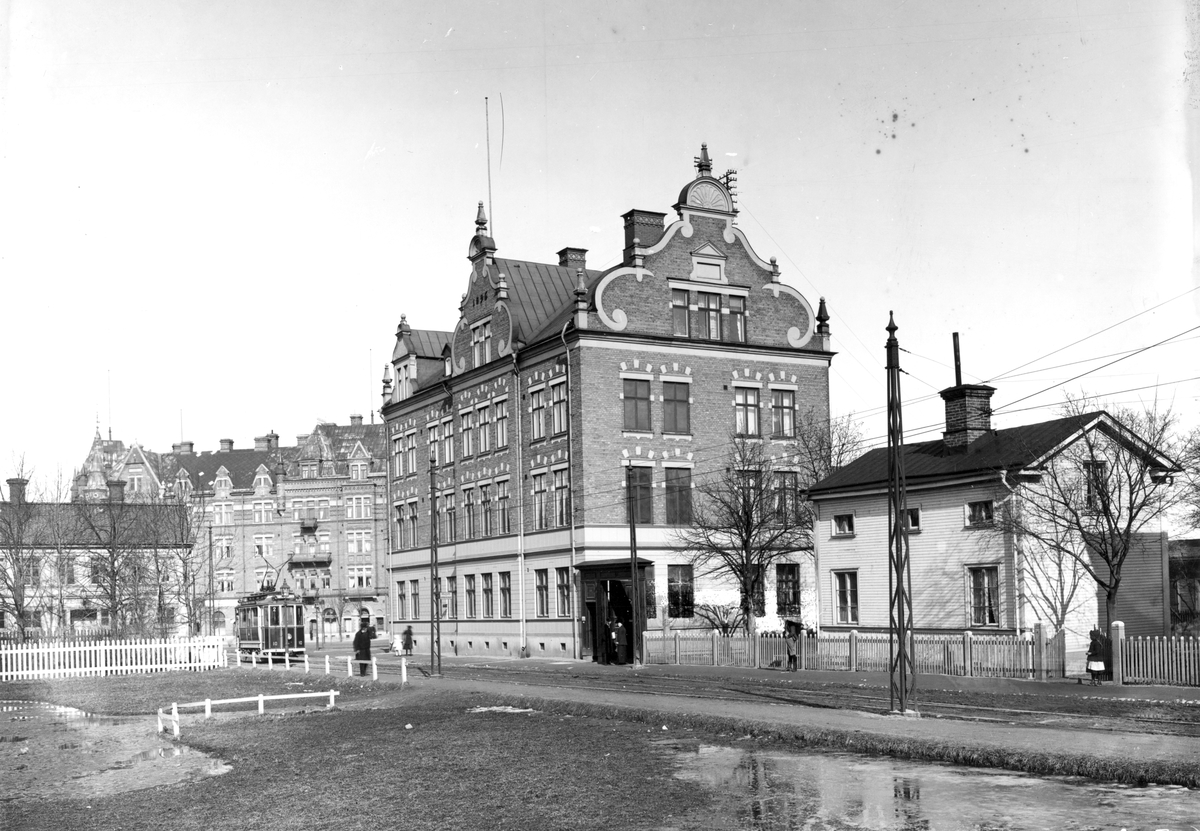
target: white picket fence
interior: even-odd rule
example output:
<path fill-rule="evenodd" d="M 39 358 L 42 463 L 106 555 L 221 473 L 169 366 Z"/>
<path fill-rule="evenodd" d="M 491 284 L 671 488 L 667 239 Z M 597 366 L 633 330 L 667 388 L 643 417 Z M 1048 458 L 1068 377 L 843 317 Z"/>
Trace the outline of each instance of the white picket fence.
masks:
<path fill-rule="evenodd" d="M 1045 638 L 1040 626 L 1028 636 L 982 635 L 970 632 L 952 635 L 917 634 L 913 638 L 913 659 L 917 673 L 983 677 L 1029 678 L 1044 680 L 1065 677 L 1065 640 L 1062 632 Z M 755 650 L 747 635 L 723 636 L 715 632 L 678 630 L 664 636 L 661 632 L 645 632 L 644 651 L 646 663 L 747 667 L 758 666 L 785 665 L 786 647 L 779 634 L 759 634 Z M 799 669 L 869 672 L 889 672 L 891 638 L 888 634 L 851 632 L 826 633 L 802 637 L 797 645 Z"/>
<path fill-rule="evenodd" d="M 173 671 L 199 671 L 228 666 L 221 637 L 199 637 L 114 641 L 52 642 L 0 647 L 0 681 L 49 679 L 75 677 L 101 676 Z"/>
<path fill-rule="evenodd" d="M 1200 637 L 1125 637 L 1120 645 L 1124 683 L 1162 684 L 1167 685 L 1200 686 Z"/>

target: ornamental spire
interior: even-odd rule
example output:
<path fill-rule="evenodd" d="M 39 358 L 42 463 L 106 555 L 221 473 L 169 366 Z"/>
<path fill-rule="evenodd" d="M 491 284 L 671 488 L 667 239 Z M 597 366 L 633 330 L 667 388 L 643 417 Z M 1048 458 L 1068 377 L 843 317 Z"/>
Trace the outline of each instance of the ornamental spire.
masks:
<path fill-rule="evenodd" d="M 712 167 L 710 158 L 708 154 L 706 143 L 702 143 L 701 154 L 695 158 L 695 162 L 698 172 L 697 178 L 706 177 L 711 177 L 711 171 Z"/>
<path fill-rule="evenodd" d="M 477 216 L 475 221 L 476 229 L 476 234 L 481 235 L 486 235 L 488 220 L 484 210 L 484 205 L 481 200 L 478 204 Z"/>

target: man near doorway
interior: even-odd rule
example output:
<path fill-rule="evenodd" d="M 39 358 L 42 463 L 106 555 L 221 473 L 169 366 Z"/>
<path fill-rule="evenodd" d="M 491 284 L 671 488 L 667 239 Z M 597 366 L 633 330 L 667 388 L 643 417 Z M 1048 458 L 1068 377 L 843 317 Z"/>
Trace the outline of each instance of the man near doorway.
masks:
<path fill-rule="evenodd" d="M 353 648 L 355 655 L 355 660 L 359 662 L 360 676 L 366 676 L 368 666 L 371 660 L 371 633 L 368 619 L 364 617 L 360 622 L 360 627 L 353 640 Z"/>

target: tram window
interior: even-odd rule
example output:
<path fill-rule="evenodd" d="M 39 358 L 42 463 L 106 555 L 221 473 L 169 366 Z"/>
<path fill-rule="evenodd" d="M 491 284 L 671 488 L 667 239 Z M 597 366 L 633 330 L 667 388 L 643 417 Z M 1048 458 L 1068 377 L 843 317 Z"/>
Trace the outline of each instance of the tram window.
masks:
<path fill-rule="evenodd" d="M 250 617 L 250 622 L 253 627 L 257 628 L 259 625 L 259 610 L 256 606 L 249 609 Z"/>
<path fill-rule="evenodd" d="M 290 606 L 282 606 L 283 616 L 283 625 L 288 626 L 294 625 L 294 607 Z"/>
<path fill-rule="evenodd" d="M 270 606 L 270 626 L 280 626 L 279 614 L 280 606 Z"/>

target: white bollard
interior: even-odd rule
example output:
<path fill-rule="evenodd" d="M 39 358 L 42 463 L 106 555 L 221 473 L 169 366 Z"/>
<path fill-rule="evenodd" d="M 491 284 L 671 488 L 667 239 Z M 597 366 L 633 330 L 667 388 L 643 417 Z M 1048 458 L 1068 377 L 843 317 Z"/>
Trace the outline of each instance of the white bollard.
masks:
<path fill-rule="evenodd" d="M 371 659 L 372 676 L 372 680 L 377 681 L 378 679 L 378 674 L 377 661 L 374 655 Z"/>
<path fill-rule="evenodd" d="M 324 656 L 325 668 L 325 674 L 328 675 L 331 673 L 330 662 L 330 656 Z"/>
<path fill-rule="evenodd" d="M 352 659 L 349 657 L 347 657 L 347 677 L 352 677 Z"/>
<path fill-rule="evenodd" d="M 308 655 L 305 652 L 304 659 L 305 672 L 307 675 L 310 671 L 310 664 Z"/>
<path fill-rule="evenodd" d="M 164 732 L 164 725 L 163 723 L 164 713 L 162 708 L 159 708 L 157 715 L 157 732 L 160 733 Z"/>
<path fill-rule="evenodd" d="M 291 667 L 290 652 L 285 652 L 285 669 L 290 671 Z"/>
<path fill-rule="evenodd" d="M 267 655 L 267 667 L 269 670 L 273 670 L 273 656 L 270 652 Z"/>
<path fill-rule="evenodd" d="M 211 716 L 211 699 L 205 699 L 205 718 L 210 720 Z"/>
<path fill-rule="evenodd" d="M 258 699 L 258 713 L 262 716 L 265 712 L 265 708 L 264 704 L 265 700 L 264 694 L 259 694 Z"/>
<path fill-rule="evenodd" d="M 407 682 L 407 661 L 406 657 L 401 657 L 401 676 L 402 688 Z"/>

